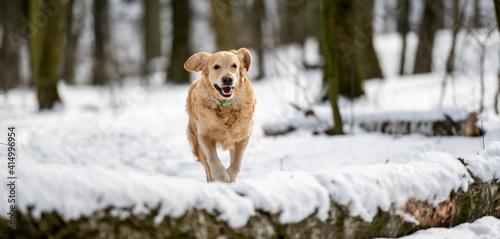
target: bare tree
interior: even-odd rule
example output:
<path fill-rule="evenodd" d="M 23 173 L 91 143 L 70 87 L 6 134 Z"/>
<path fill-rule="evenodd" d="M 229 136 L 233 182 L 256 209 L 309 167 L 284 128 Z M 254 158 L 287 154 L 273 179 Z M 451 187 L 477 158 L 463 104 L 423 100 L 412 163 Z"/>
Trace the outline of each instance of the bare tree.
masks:
<path fill-rule="evenodd" d="M 4 16 L 5 12 L 5 7 L 1 7 L 3 8 L 0 8 L 0 16 Z M 6 1 L 8 0 L 0 0 L 0 4 L 3 6 L 6 6 Z M 4 22 L 4 17 L 0 17 L 0 26 L 3 26 Z"/>
<path fill-rule="evenodd" d="M 217 49 L 220 50 L 229 50 L 238 48 L 238 31 L 236 23 L 233 17 L 234 4 L 233 0 L 211 0 L 212 18 L 212 25 L 215 32 Z"/>
<path fill-rule="evenodd" d="M 95 45 L 94 49 L 93 70 L 94 75 L 92 84 L 97 85 L 104 85 L 109 83 L 110 79 L 108 72 L 109 57 L 107 49 L 109 44 L 109 6 L 108 8 L 109 3 L 108 0 L 94 0 L 94 4 L 93 8 L 94 14 L 94 27 Z"/>
<path fill-rule="evenodd" d="M 171 1 L 171 3 L 173 14 L 173 35 L 172 48 L 170 60 L 170 64 L 167 70 L 167 81 L 175 83 L 190 83 L 189 73 L 184 68 L 184 62 L 190 57 L 191 53 L 189 42 L 190 36 L 190 32 L 191 12 L 189 6 L 190 1 L 186 0 L 179 1 Z"/>
<path fill-rule="evenodd" d="M 253 33 L 253 37 L 250 40 L 249 44 L 255 49 L 257 56 L 257 67 L 258 69 L 257 76 L 253 79 L 258 80 L 264 77 L 264 51 L 263 30 L 262 25 L 264 24 L 265 14 L 265 7 L 264 0 L 254 0 L 253 5 L 245 15 L 250 19 L 251 25 L 252 30 L 249 32 Z"/>
<path fill-rule="evenodd" d="M 6 91 L 17 86 L 19 82 L 19 50 L 21 42 L 21 31 L 22 1 L 9 1 L 7 0 L 2 2 L 2 6 L 4 14 L 0 15 L 2 19 L 3 25 L 2 44 L 0 52 L 0 88 Z"/>
<path fill-rule="evenodd" d="M 323 39 L 326 59 L 326 63 L 323 70 L 324 74 L 324 82 L 328 82 L 329 86 L 329 97 L 332 109 L 334 124 L 334 130 L 335 134 L 343 134 L 343 130 L 342 117 L 341 117 L 338 105 L 338 101 L 340 82 L 340 69 L 342 66 L 340 62 L 342 55 L 339 44 L 334 36 L 344 29 L 337 27 L 340 23 L 338 22 L 342 20 L 342 13 L 345 9 L 341 8 L 342 4 L 341 1 L 322 0 L 322 26 L 324 41 Z"/>
<path fill-rule="evenodd" d="M 159 0 L 147 0 L 143 2 L 144 6 L 143 24 L 144 26 L 144 48 L 145 56 L 143 74 L 143 81 L 148 78 L 144 76 L 150 75 L 152 66 L 151 64 L 153 60 L 161 56 L 161 45 L 160 22 L 160 9 L 161 9 Z"/>
<path fill-rule="evenodd" d="M 481 18 L 481 5 L 480 7 L 481 0 L 475 0 L 473 1 L 474 5 L 474 17 L 470 20 L 472 20 L 472 24 L 471 25 L 475 28 L 480 28 L 482 27 Z"/>
<path fill-rule="evenodd" d="M 402 46 L 400 60 L 399 74 L 402 75 L 404 74 L 405 61 L 406 57 L 407 39 L 407 35 L 410 29 L 409 23 L 409 19 L 410 7 L 409 0 L 402 0 L 398 1 L 398 9 L 399 9 L 397 17 L 397 29 L 400 34 L 402 38 Z"/>
<path fill-rule="evenodd" d="M 500 70 L 499 68 L 498 77 L 498 86 L 497 91 L 495 95 L 494 106 L 496 114 L 499 114 L 498 100 L 500 96 Z M 500 0 L 494 0 L 495 10 L 497 22 L 497 26 L 500 32 Z"/>
<path fill-rule="evenodd" d="M 355 22 L 354 35 L 353 37 L 354 43 L 360 52 L 356 54 L 357 62 L 358 62 L 362 79 L 382 78 L 383 76 L 379 61 L 373 45 L 373 33 L 372 29 L 373 17 L 373 1 L 369 0 L 352 0 L 353 5 L 350 13 L 350 17 L 354 18 Z"/>
<path fill-rule="evenodd" d="M 364 6 L 365 0 L 334 0 L 335 12 L 333 24 L 333 31 L 336 33 L 332 36 L 335 45 L 340 50 L 335 53 L 340 54 L 338 58 L 339 66 L 339 94 L 340 94 L 352 99 L 364 94 L 362 86 L 363 79 L 378 77 L 382 75 L 378 61 L 373 46 L 371 27 L 371 18 L 362 15 L 371 15 L 368 7 Z"/>
<path fill-rule="evenodd" d="M 485 93 L 486 89 L 484 77 L 485 68 L 485 64 L 487 48 L 486 48 L 489 40 L 491 40 L 490 35 L 495 31 L 495 27 L 491 27 L 486 34 L 484 38 L 475 33 L 473 29 L 470 26 L 468 29 L 471 34 L 472 35 L 474 40 L 476 41 L 480 48 L 479 57 L 480 58 L 479 67 L 480 93 L 479 108 L 478 112 L 481 113 L 485 109 L 484 105 L 485 99 Z"/>
<path fill-rule="evenodd" d="M 66 41 L 64 49 L 64 57 L 63 76 L 63 80 L 69 84 L 75 84 L 75 67 L 77 48 L 78 44 L 78 40 L 82 31 L 82 24 L 81 24 L 83 16 L 82 14 L 75 14 L 75 0 L 69 0 L 68 4 L 67 23 L 67 30 L 65 34 L 65 39 Z"/>
<path fill-rule="evenodd" d="M 302 0 L 289 0 L 287 1 L 281 1 L 279 6 L 280 8 L 280 23 L 279 38 L 281 44 L 286 45 L 284 44 L 298 43 L 302 44 L 307 37 L 307 9 L 308 1 Z"/>
<path fill-rule="evenodd" d="M 63 40 L 66 22 L 67 3 L 60 4 L 58 0 L 33 0 L 29 2 L 29 13 L 30 21 L 40 23 L 38 28 L 36 34 L 29 38 L 29 44 L 31 59 L 31 64 L 33 81 L 37 90 L 37 96 L 40 109 L 49 109 L 53 107 L 55 103 L 61 101 L 58 92 L 57 87 L 59 76 L 59 68 L 61 61 L 63 45 Z M 41 24 L 40 19 L 36 19 L 36 17 L 47 13 L 45 24 Z M 48 8 L 52 12 L 46 12 Z"/>
<path fill-rule="evenodd" d="M 434 36 L 438 29 L 442 27 L 443 17 L 442 19 L 443 10 L 443 0 L 425 0 L 423 15 L 420 27 L 419 28 L 419 39 L 417 49 L 415 62 L 413 72 L 414 74 L 425 73 L 431 72 L 432 60 L 432 55 L 434 43 Z"/>
<path fill-rule="evenodd" d="M 454 0 L 453 3 L 454 4 L 453 9 L 453 20 L 454 20 L 452 36 L 452 42 L 449 54 L 448 55 L 446 63 L 446 71 L 442 81 L 441 92 L 439 103 L 440 108 L 443 104 L 446 90 L 447 82 L 448 78 L 453 76 L 454 65 L 456 53 L 456 45 L 458 33 L 461 28 L 463 20 L 464 13 L 463 9 L 460 8 L 460 4 L 459 0 Z"/>

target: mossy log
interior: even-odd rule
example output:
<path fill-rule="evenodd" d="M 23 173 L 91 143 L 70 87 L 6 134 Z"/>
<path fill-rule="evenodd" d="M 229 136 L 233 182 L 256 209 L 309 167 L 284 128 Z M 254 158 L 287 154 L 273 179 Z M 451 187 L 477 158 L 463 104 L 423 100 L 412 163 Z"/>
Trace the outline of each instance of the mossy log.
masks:
<path fill-rule="evenodd" d="M 132 214 L 132 208 L 115 208 L 111 207 L 95 212 L 90 216 L 83 216 L 75 220 L 65 220 L 57 211 L 42 213 L 40 218 L 34 217 L 29 209 L 25 212 L 17 211 L 17 230 L 8 230 L 8 222 L 4 219 L 0 220 L 0 238 L 177 238 L 354 238 L 397 237 L 410 234 L 420 229 L 431 227 L 448 227 L 475 220 L 487 215 L 500 218 L 500 181 L 484 182 L 474 176 L 474 181 L 466 191 L 451 192 L 449 198 L 434 208 L 425 202 L 409 200 L 401 210 L 393 206 L 388 212 L 379 210 L 372 222 L 363 221 L 360 217 L 349 216 L 348 206 L 331 201 L 328 219 L 324 222 L 313 215 L 297 223 L 287 224 L 280 224 L 278 215 L 272 214 L 262 211 L 256 211 L 245 226 L 240 228 L 231 228 L 226 222 L 218 220 L 217 216 L 198 209 L 190 209 L 182 216 L 178 218 L 166 217 L 158 224 L 154 220 L 158 214 L 160 206 L 151 209 L 148 214 Z M 400 213 L 395 213 L 400 210 L 412 215 L 419 221 L 419 225 L 404 220 Z"/>
<path fill-rule="evenodd" d="M 478 119 L 476 113 L 470 113 L 467 119 L 459 120 L 454 120 L 450 117 L 444 114 L 444 119 L 438 120 L 423 120 L 419 121 L 401 120 L 393 120 L 369 121 L 360 123 L 360 127 L 369 132 L 380 132 L 388 134 L 403 135 L 419 133 L 428 136 L 449 136 L 458 135 L 471 137 L 475 137 L 484 135 L 483 130 L 477 126 Z"/>

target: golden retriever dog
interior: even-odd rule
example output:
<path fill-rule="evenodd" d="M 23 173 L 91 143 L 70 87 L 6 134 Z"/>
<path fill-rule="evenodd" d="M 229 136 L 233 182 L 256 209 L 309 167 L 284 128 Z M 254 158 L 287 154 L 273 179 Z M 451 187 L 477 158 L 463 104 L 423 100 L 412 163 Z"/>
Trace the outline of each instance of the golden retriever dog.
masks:
<path fill-rule="evenodd" d="M 251 64 L 251 55 L 247 49 L 242 48 L 238 50 L 222 51 L 212 54 L 201 52 L 193 55 L 185 62 L 184 67 L 187 71 L 202 72 L 201 77 L 191 84 L 187 98 L 186 107 L 189 117 L 188 127 L 187 131 L 193 154 L 204 167 L 206 172 L 207 182 L 217 181 L 226 182 L 236 182 L 241 168 L 243 154 L 248 144 L 253 125 L 253 118 L 256 102 L 252 86 L 244 71 L 249 71 Z M 220 161 L 217 152 L 217 147 L 230 151 L 230 166 L 226 169 Z"/>

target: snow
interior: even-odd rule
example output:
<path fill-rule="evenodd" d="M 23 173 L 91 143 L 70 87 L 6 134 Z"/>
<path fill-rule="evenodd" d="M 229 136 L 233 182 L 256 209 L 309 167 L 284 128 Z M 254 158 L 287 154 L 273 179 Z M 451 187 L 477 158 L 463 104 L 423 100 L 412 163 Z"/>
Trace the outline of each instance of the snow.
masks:
<path fill-rule="evenodd" d="M 18 206 L 22 209 L 35 204 L 34 216 L 40 216 L 41 212 L 56 210 L 62 213 L 66 219 L 75 219 L 81 215 L 86 215 L 111 205 L 118 208 L 134 206 L 133 213 L 143 213 L 155 206 L 162 204 L 159 214 L 155 219 L 158 223 L 165 216 L 179 217 L 192 207 L 219 214 L 218 219 L 228 222 L 231 227 L 242 227 L 257 209 L 278 214 L 281 223 L 289 223 L 298 222 L 315 212 L 319 219 L 326 220 L 330 203 L 328 195 L 335 201 L 349 206 L 350 216 L 358 216 L 370 222 L 377 212 L 378 208 L 387 211 L 393 203 L 399 208 L 410 198 L 425 201 L 436 205 L 445 200 L 451 191 L 460 188 L 466 189 L 471 180 L 466 170 L 459 161 L 448 154 L 437 152 L 429 152 L 409 163 L 346 167 L 338 170 L 322 171 L 311 174 L 299 172 L 276 172 L 262 178 L 251 179 L 230 185 L 218 183 L 210 184 L 192 180 L 186 180 L 159 174 L 142 174 L 131 170 L 115 169 L 84 165 L 67 166 L 56 163 L 42 163 L 22 160 L 18 166 L 18 176 L 23 186 L 19 187 L 18 192 L 21 196 Z M 1 193 L 7 193 L 3 187 Z"/>
<path fill-rule="evenodd" d="M 387 212 L 393 204 L 397 208 L 401 208 L 409 198 L 421 201 L 426 201 L 435 206 L 447 199 L 451 191 L 456 191 L 460 188 L 466 191 L 472 180 L 465 167 L 457 160 L 448 154 L 439 152 L 427 152 L 408 163 L 401 164 L 397 163 L 391 163 L 379 165 L 345 167 L 341 169 L 317 173 L 318 181 L 327 188 L 334 201 L 349 206 L 349 216 L 359 216 L 364 220 L 370 222 L 380 209 Z"/>
<path fill-rule="evenodd" d="M 468 169 L 476 176 L 485 180 L 499 179 L 495 172 L 500 172 L 500 117 L 492 112 L 492 102 L 486 102 L 487 111 L 479 115 L 486 131 L 484 151 L 479 138 L 453 137 L 425 137 L 421 135 L 387 135 L 362 131 L 356 124 L 364 120 L 383 119 L 439 119 L 445 114 L 459 118 L 478 108 L 478 77 L 467 70 L 455 76 L 453 85 L 448 88 L 443 109 L 437 107 L 442 76 L 439 72 L 430 74 L 400 77 L 396 75 L 398 52 L 393 50 L 383 50 L 399 44 L 400 39 L 391 34 L 378 36 L 374 42 L 379 53 L 386 79 L 365 82 L 366 96 L 353 102 L 341 98 L 340 109 L 346 122 L 345 131 L 350 134 L 340 136 L 312 135 L 312 130 L 321 130 L 332 125 L 330 108 L 327 103 L 317 104 L 321 89 L 321 72 L 317 70 L 304 71 L 298 68 L 302 49 L 298 46 L 281 47 L 266 53 L 266 59 L 272 59 L 266 67 L 269 77 L 262 81 L 253 83 L 258 101 L 253 135 L 246 151 L 238 183 L 228 185 L 219 183 L 207 184 L 202 165 L 194 161 L 186 136 L 187 116 L 184 109 L 188 86 L 163 85 L 162 73 L 153 76 L 149 87 L 142 86 L 135 80 L 128 79 L 122 84 L 108 87 L 70 86 L 61 83 L 59 88 L 64 107 L 56 111 L 37 112 L 36 96 L 34 90 L 16 89 L 0 97 L 0 141 L 6 141 L 5 129 L 9 125 L 16 126 L 19 157 L 16 169 L 19 177 L 18 206 L 24 213 L 29 205 L 34 205 L 33 215 L 39 216 L 42 212 L 56 210 L 69 220 L 113 205 L 117 207 L 134 207 L 133 213 L 147 212 L 149 208 L 162 204 L 159 215 L 155 218 L 158 223 L 164 216 L 178 217 L 193 207 L 213 213 L 233 227 L 242 227 L 257 210 L 278 214 L 281 223 L 297 222 L 312 215 L 324 221 L 327 217 L 331 199 L 348 206 L 350 214 L 371 222 L 378 209 L 388 210 L 390 206 L 401 207 L 409 197 L 436 205 L 443 201 L 451 192 L 460 188 L 466 190 L 471 180 Z M 492 99 L 498 84 L 496 75 L 498 55 L 492 53 L 487 55 L 486 87 L 486 99 Z M 262 128 L 274 125 L 292 124 L 297 127 L 296 131 L 282 137 L 265 137 Z M 305 117 L 290 104 L 313 109 L 318 118 Z M 229 165 L 229 152 L 218 151 L 224 165 Z M 498 53 L 498 34 L 488 42 Z M 0 198 L 6 198 L 7 187 L 0 187 Z M 319 59 L 308 52 L 307 61 L 315 62 Z M 468 165 L 466 169 L 457 159 L 462 156 Z M 314 49 L 316 43 L 309 39 L 307 48 Z M 8 170 L 0 169 L 0 177 L 5 178 Z M 0 205 L 0 215 L 5 215 L 7 208 Z M 6 151 L 1 149 L 0 158 L 6 158 Z M 415 41 L 409 41 L 410 49 L 415 48 Z M 132 51 L 125 58 L 132 58 L 136 51 Z M 405 215 L 406 221 L 413 221 L 412 217 Z"/>
<path fill-rule="evenodd" d="M 62 213 L 66 219 L 75 219 L 82 215 L 88 216 L 97 210 L 112 206 L 118 209 L 133 206 L 133 213 L 147 213 L 151 209 L 161 204 L 159 215 L 154 219 L 158 224 L 165 215 L 173 217 L 179 217 L 185 214 L 188 209 L 193 208 L 203 209 L 212 213 L 218 211 L 220 220 L 228 221 L 230 226 L 239 227 L 245 225 L 249 217 L 254 214 L 254 207 L 249 199 L 239 196 L 225 185 L 219 184 L 208 184 L 190 180 L 184 180 L 159 174 L 152 175 L 140 174 L 126 170 L 113 170 L 90 166 L 83 167 L 79 166 L 68 167 L 57 164 L 45 164 L 34 162 L 20 163 L 18 177 L 21 185 L 16 193 L 21 196 L 18 206 L 25 210 L 28 205 L 35 205 L 34 216 L 39 217 L 43 211 L 49 211 L 56 210 Z"/>
<path fill-rule="evenodd" d="M 500 219 L 491 216 L 487 216 L 477 220 L 472 223 L 464 223 L 457 226 L 453 228 L 433 228 L 425 230 L 421 230 L 411 235 L 400 238 L 409 239 L 443 239 L 450 238 L 473 239 L 495 239 L 500 238 Z"/>
<path fill-rule="evenodd" d="M 231 186 L 235 191 L 242 195 L 251 199 L 255 207 L 264 211 L 279 215 L 279 219 L 281 223 L 289 223 L 298 222 L 317 211 L 317 217 L 321 220 L 325 221 L 327 219 L 330 202 L 326 188 L 319 184 L 315 178 L 309 174 L 297 172 L 296 173 L 282 172 L 278 172 L 264 178 L 248 180 Z"/>
<path fill-rule="evenodd" d="M 477 177 L 486 182 L 489 182 L 493 180 L 498 180 L 500 177 L 500 141 L 495 141 L 497 142 L 492 142 L 483 150 L 479 152 L 479 154 L 469 156 L 465 158 L 465 160 L 467 167 L 473 175 Z"/>

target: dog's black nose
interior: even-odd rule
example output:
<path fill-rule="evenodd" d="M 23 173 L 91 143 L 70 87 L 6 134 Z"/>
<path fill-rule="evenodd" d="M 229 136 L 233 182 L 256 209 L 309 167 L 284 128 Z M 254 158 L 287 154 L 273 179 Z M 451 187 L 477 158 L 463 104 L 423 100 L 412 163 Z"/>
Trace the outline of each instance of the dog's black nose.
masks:
<path fill-rule="evenodd" d="M 228 76 L 223 76 L 222 79 L 222 83 L 225 85 L 231 85 L 233 84 L 233 80 L 232 77 Z"/>

